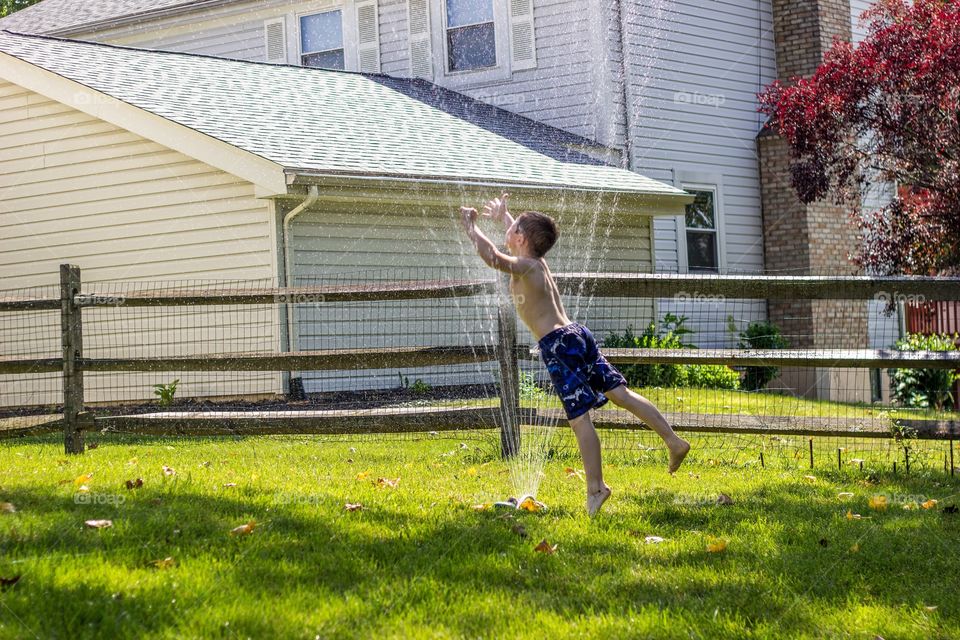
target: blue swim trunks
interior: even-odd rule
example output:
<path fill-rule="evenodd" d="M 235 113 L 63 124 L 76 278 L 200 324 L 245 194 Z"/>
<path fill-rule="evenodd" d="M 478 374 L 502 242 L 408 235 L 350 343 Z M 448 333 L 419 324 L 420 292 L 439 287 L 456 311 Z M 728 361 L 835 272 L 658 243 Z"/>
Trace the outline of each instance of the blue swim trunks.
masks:
<path fill-rule="evenodd" d="M 600 353 L 593 335 L 586 327 L 576 322 L 547 333 L 539 342 L 540 354 L 553 382 L 556 391 L 563 403 L 568 419 L 575 418 L 594 408 L 604 405 L 609 400 L 603 393 L 627 383 L 625 379 Z"/>

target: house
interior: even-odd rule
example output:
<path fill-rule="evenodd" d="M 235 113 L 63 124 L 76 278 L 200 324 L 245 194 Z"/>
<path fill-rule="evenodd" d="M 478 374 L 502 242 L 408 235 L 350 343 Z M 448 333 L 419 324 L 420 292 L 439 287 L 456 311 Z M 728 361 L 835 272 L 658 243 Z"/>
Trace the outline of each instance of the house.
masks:
<path fill-rule="evenodd" d="M 0 20 L 0 28 L 115 45 L 285 65 L 344 69 L 439 93 L 440 87 L 457 92 L 441 99 L 498 107 L 497 119 L 512 113 L 574 136 L 566 144 L 584 154 L 692 193 L 696 198 L 682 215 L 654 216 L 649 230 L 639 230 L 637 248 L 657 271 L 816 273 L 850 271 L 845 251 L 854 241 L 840 210 L 800 206 L 789 190 L 785 146 L 761 135 L 763 123 L 757 111 L 756 92 L 775 79 L 810 72 L 833 36 L 854 40 L 864 34 L 857 18 L 867 4 L 862 0 L 772 0 L 663 3 L 645 0 L 392 0 L 238 1 L 128 0 L 47 0 Z M 706 301 L 694 293 L 656 301 L 653 317 L 669 312 L 691 315 L 701 347 L 731 344 L 725 317 L 734 312 L 739 326 L 768 317 L 794 336 L 796 346 L 829 347 L 838 326 L 828 309 L 809 303 L 780 306 L 757 301 Z M 847 318 L 848 346 L 888 346 L 897 321 L 878 314 L 879 303 Z M 828 371 L 808 370 L 784 385 L 811 397 L 870 400 L 870 381 L 862 380 L 852 394 Z M 594 222 L 597 237 L 623 230 L 614 216 L 599 216 Z M 153 80 L 159 92 L 171 76 L 158 75 Z"/>
<path fill-rule="evenodd" d="M 136 49 L 0 31 L 0 215 L 6 230 L 0 242 L 4 263 L 0 272 L 7 289 L 55 285 L 60 262 L 82 264 L 85 281 L 149 283 L 173 280 L 226 280 L 297 281 L 376 268 L 384 279 L 418 279 L 427 269 L 446 278 L 490 276 L 458 226 L 458 205 L 488 198 L 494 189 L 509 188 L 517 202 L 569 220 L 595 210 L 617 230 L 596 240 L 585 226 L 569 225 L 555 261 L 560 268 L 597 268 L 600 250 L 607 267 L 628 272 L 651 269 L 651 220 L 658 215 L 675 216 L 691 198 L 681 190 L 610 164 L 597 143 L 501 110 L 420 80 Z M 101 345 L 126 355 L 183 349 L 251 350 L 244 336 L 255 335 L 262 351 L 288 346 L 278 306 L 251 319 L 238 313 L 236 322 L 200 309 L 165 321 L 145 317 L 146 333 L 90 316 L 89 356 Z M 335 348 L 336 335 L 321 335 L 331 312 L 322 305 L 300 305 L 294 348 Z M 116 376 L 90 380 L 88 400 L 135 398 L 163 378 L 144 375 L 141 384 L 121 384 Z M 442 345 L 463 340 L 457 320 L 449 316 L 429 328 L 410 325 L 407 336 Z M 181 385 L 200 395 L 229 395 L 237 381 L 184 377 Z M 244 394 L 279 392 L 283 381 L 272 373 L 245 377 Z M 364 379 L 367 386 L 396 384 L 395 370 Z M 367 329 L 372 337 L 384 333 L 384 318 L 373 318 Z M 2 393 L 14 398 L 25 381 L 10 380 Z M 214 335 L 206 333 L 214 322 L 228 329 Z M 57 352 L 56 332 L 50 332 L 48 349 Z M 650 309 L 639 309 L 638 323 L 650 318 Z M 7 346 L 26 336 L 6 335 Z"/>

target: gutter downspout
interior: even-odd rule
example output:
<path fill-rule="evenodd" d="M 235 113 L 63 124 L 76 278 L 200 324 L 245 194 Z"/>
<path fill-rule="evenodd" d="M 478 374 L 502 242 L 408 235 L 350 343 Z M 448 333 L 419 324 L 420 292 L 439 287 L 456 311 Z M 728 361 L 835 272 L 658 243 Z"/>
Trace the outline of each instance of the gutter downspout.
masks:
<path fill-rule="evenodd" d="M 291 238 L 292 220 L 319 200 L 319 187 L 311 186 L 304 201 L 285 215 L 282 224 L 282 250 L 284 262 L 284 275 L 285 285 L 288 289 L 294 286 L 293 282 Z M 287 352 L 293 352 L 296 346 L 294 338 L 295 321 L 292 300 L 288 294 L 286 306 L 287 332 Z M 289 380 L 289 395 L 294 399 L 304 399 L 304 393 L 302 381 L 295 371 L 288 372 Z"/>
<path fill-rule="evenodd" d="M 628 52 L 628 43 L 626 25 L 624 19 L 623 0 L 613 0 L 616 6 L 616 16 L 618 23 L 621 46 L 621 86 L 624 109 L 625 135 L 624 157 L 621 162 L 622 168 L 633 171 L 632 157 L 632 142 L 631 138 L 632 126 L 632 104 L 630 100 L 629 81 L 627 58 Z"/>

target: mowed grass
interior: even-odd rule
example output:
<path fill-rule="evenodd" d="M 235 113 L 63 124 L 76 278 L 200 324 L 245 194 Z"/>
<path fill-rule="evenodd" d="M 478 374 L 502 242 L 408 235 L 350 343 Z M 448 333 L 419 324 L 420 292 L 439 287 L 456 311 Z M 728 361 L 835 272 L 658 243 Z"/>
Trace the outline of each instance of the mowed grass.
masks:
<path fill-rule="evenodd" d="M 676 477 L 627 453 L 608 456 L 607 479 L 616 492 L 603 513 L 592 521 L 583 513 L 583 480 L 565 469 L 581 465 L 571 456 L 547 461 L 539 497 L 550 509 L 539 513 L 476 511 L 471 508 L 510 495 L 508 464 L 496 458 L 493 444 L 445 439 L 323 442 L 306 438 L 126 439 L 111 437 L 83 455 L 66 458 L 56 437 L 0 444 L 0 501 L 15 505 L 15 513 L 0 512 L 0 578 L 19 581 L 0 590 L 0 638 L 376 637 L 635 638 L 960 638 L 960 514 L 951 513 L 960 484 L 941 472 L 886 474 L 710 465 L 694 456 Z M 873 510 L 867 503 L 877 494 L 887 497 L 887 510 Z M 543 538 L 558 546 L 553 555 L 534 551 Z M 112 519 L 112 528 L 84 527 L 92 519 Z M 252 533 L 231 535 L 232 528 L 255 521 Z M 377 485 L 377 478 L 400 479 L 395 487 Z M 720 492 L 731 497 L 732 505 L 717 505 Z M 144 486 L 127 490 L 125 482 L 139 478 Z M 919 504 L 931 498 L 939 501 L 927 510 Z"/>

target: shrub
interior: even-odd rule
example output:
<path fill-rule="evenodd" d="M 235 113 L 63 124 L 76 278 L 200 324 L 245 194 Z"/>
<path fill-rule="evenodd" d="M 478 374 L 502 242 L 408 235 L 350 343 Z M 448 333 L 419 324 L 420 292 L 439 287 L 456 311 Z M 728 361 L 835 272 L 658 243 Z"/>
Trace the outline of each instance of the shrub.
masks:
<path fill-rule="evenodd" d="M 757 321 L 750 323 L 746 329 L 739 334 L 739 347 L 743 349 L 777 349 L 789 347 L 789 342 L 781 333 L 777 325 L 768 321 Z M 774 366 L 764 367 L 746 367 L 742 387 L 754 391 L 762 389 L 779 374 L 779 368 Z"/>
<path fill-rule="evenodd" d="M 954 371 L 946 369 L 889 369 L 892 395 L 904 406 L 916 408 L 933 408 L 937 410 L 951 409 L 957 405 L 952 393 L 952 385 L 960 376 Z M 957 335 L 936 334 L 927 336 L 919 334 L 910 334 L 904 339 L 898 340 L 896 344 L 897 349 L 903 351 L 952 351 L 957 349 L 955 342 Z"/>
<path fill-rule="evenodd" d="M 739 373 L 723 365 L 641 364 L 643 365 L 625 365 L 619 368 L 629 385 L 643 387 L 683 387 L 687 386 L 732 389 L 738 389 L 740 384 Z M 687 316 L 678 316 L 666 313 L 661 323 L 662 329 L 659 333 L 656 324 L 651 322 L 640 336 L 634 335 L 631 325 L 621 334 L 611 333 L 603 342 L 603 347 L 618 348 L 637 348 L 668 349 L 697 348 L 692 344 L 684 342 L 684 336 L 692 335 L 695 331 L 685 326 Z"/>
<path fill-rule="evenodd" d="M 688 365 L 686 386 L 719 389 L 739 389 L 741 384 L 740 374 L 726 365 L 710 364 L 702 364 L 698 365 Z"/>

